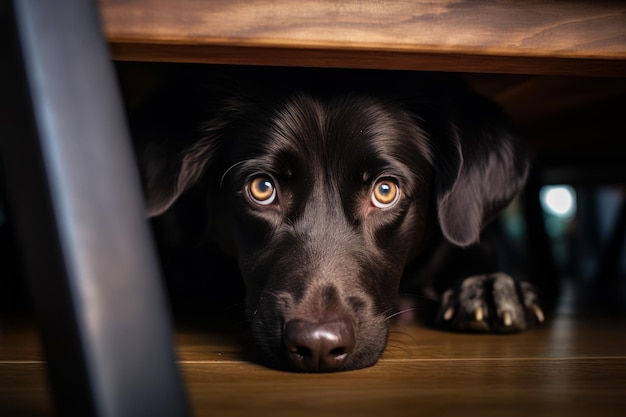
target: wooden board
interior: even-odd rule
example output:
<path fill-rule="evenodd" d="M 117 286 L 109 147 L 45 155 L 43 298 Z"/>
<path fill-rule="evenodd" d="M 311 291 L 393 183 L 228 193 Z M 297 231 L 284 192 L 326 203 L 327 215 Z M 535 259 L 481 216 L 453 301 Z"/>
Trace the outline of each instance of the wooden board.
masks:
<path fill-rule="evenodd" d="M 214 331 L 198 328 L 179 328 L 177 335 L 178 355 L 194 416 L 305 416 L 338 415 L 346 417 L 438 415 L 489 416 L 621 416 L 626 406 L 626 334 L 623 320 L 607 319 L 584 320 L 563 316 L 548 325 L 523 334 L 508 336 L 490 336 L 447 333 L 416 326 L 395 327 L 384 357 L 377 365 L 364 370 L 330 374 L 299 374 L 275 371 L 245 360 L 239 336 L 241 325 Z M 50 399 L 44 376 L 44 363 L 37 352 L 37 340 L 32 328 L 6 325 L 0 331 L 0 416 L 50 416 Z"/>
<path fill-rule="evenodd" d="M 294 1 L 282 0 L 217 1 L 189 0 L 170 1 L 164 0 L 100 0 L 105 29 L 115 59 L 161 61 L 369 68 L 437 70 L 447 71 L 622 76 L 626 73 L 626 6 L 623 2 L 533 1 L 494 2 L 489 0 L 463 1 L 307 0 Z"/>

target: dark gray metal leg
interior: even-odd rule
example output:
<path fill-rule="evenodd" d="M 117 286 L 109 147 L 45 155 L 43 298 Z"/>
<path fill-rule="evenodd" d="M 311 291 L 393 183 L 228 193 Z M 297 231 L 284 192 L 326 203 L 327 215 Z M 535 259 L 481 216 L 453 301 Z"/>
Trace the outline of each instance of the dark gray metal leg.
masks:
<path fill-rule="evenodd" d="M 0 46 L 2 51 L 0 109 L 0 151 L 5 163 L 10 201 L 23 251 L 42 334 L 58 414 L 64 416 L 186 416 L 187 408 L 174 355 L 171 326 L 153 245 L 145 219 L 141 192 L 112 65 L 102 33 L 95 1 L 77 0 L 0 0 Z"/>

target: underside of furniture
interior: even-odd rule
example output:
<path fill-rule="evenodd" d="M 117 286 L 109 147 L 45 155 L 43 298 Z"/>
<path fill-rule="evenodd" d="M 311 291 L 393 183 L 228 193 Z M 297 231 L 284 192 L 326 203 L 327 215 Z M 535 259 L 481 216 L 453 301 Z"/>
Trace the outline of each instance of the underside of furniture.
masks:
<path fill-rule="evenodd" d="M 623 2 L 566 1 L 448 1 L 310 0 L 296 1 L 282 0 L 218 1 L 182 0 L 175 2 L 158 0 L 100 1 L 112 58 L 122 61 L 178 62 L 192 63 L 386 69 L 393 70 L 444 71 L 464 73 L 477 90 L 497 101 L 528 137 L 530 147 L 550 159 L 563 152 L 588 154 L 591 139 L 593 151 L 603 155 L 626 151 L 626 143 L 619 115 L 626 103 L 626 6 Z"/>

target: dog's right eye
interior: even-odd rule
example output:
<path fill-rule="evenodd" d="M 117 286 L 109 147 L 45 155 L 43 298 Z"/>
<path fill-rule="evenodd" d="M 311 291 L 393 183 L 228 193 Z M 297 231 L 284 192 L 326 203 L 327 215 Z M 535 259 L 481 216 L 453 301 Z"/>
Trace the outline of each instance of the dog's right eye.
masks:
<path fill-rule="evenodd" d="M 249 194 L 253 201 L 259 204 L 264 205 L 269 205 L 275 200 L 276 196 L 276 188 L 271 178 L 264 176 L 257 176 L 251 180 L 248 186 L 248 190 Z"/>
<path fill-rule="evenodd" d="M 374 205 L 375 206 L 381 209 L 385 209 L 394 205 L 398 202 L 400 195 L 400 191 L 398 185 L 393 180 L 384 178 L 378 181 L 377 180 L 371 195 L 371 200 Z"/>

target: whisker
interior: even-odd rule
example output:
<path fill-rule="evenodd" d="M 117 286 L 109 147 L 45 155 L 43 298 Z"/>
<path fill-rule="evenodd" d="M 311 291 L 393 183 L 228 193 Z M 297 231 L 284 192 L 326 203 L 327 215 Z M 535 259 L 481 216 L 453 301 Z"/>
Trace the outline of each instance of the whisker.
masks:
<path fill-rule="evenodd" d="M 397 325 L 390 331 L 389 338 L 389 342 L 407 344 L 398 338 L 400 337 L 403 339 L 408 338 L 412 343 L 417 344 L 419 340 L 415 336 L 414 332 L 410 331 L 412 326 Z"/>
<path fill-rule="evenodd" d="M 415 311 L 415 308 L 408 308 L 394 313 L 384 318 L 387 321 L 395 317 L 407 312 Z"/>
<path fill-rule="evenodd" d="M 411 349 L 405 344 L 401 342 L 393 341 L 389 341 L 386 348 L 387 352 L 397 351 L 401 351 L 402 352 L 409 357 L 411 357 L 413 353 Z"/>

